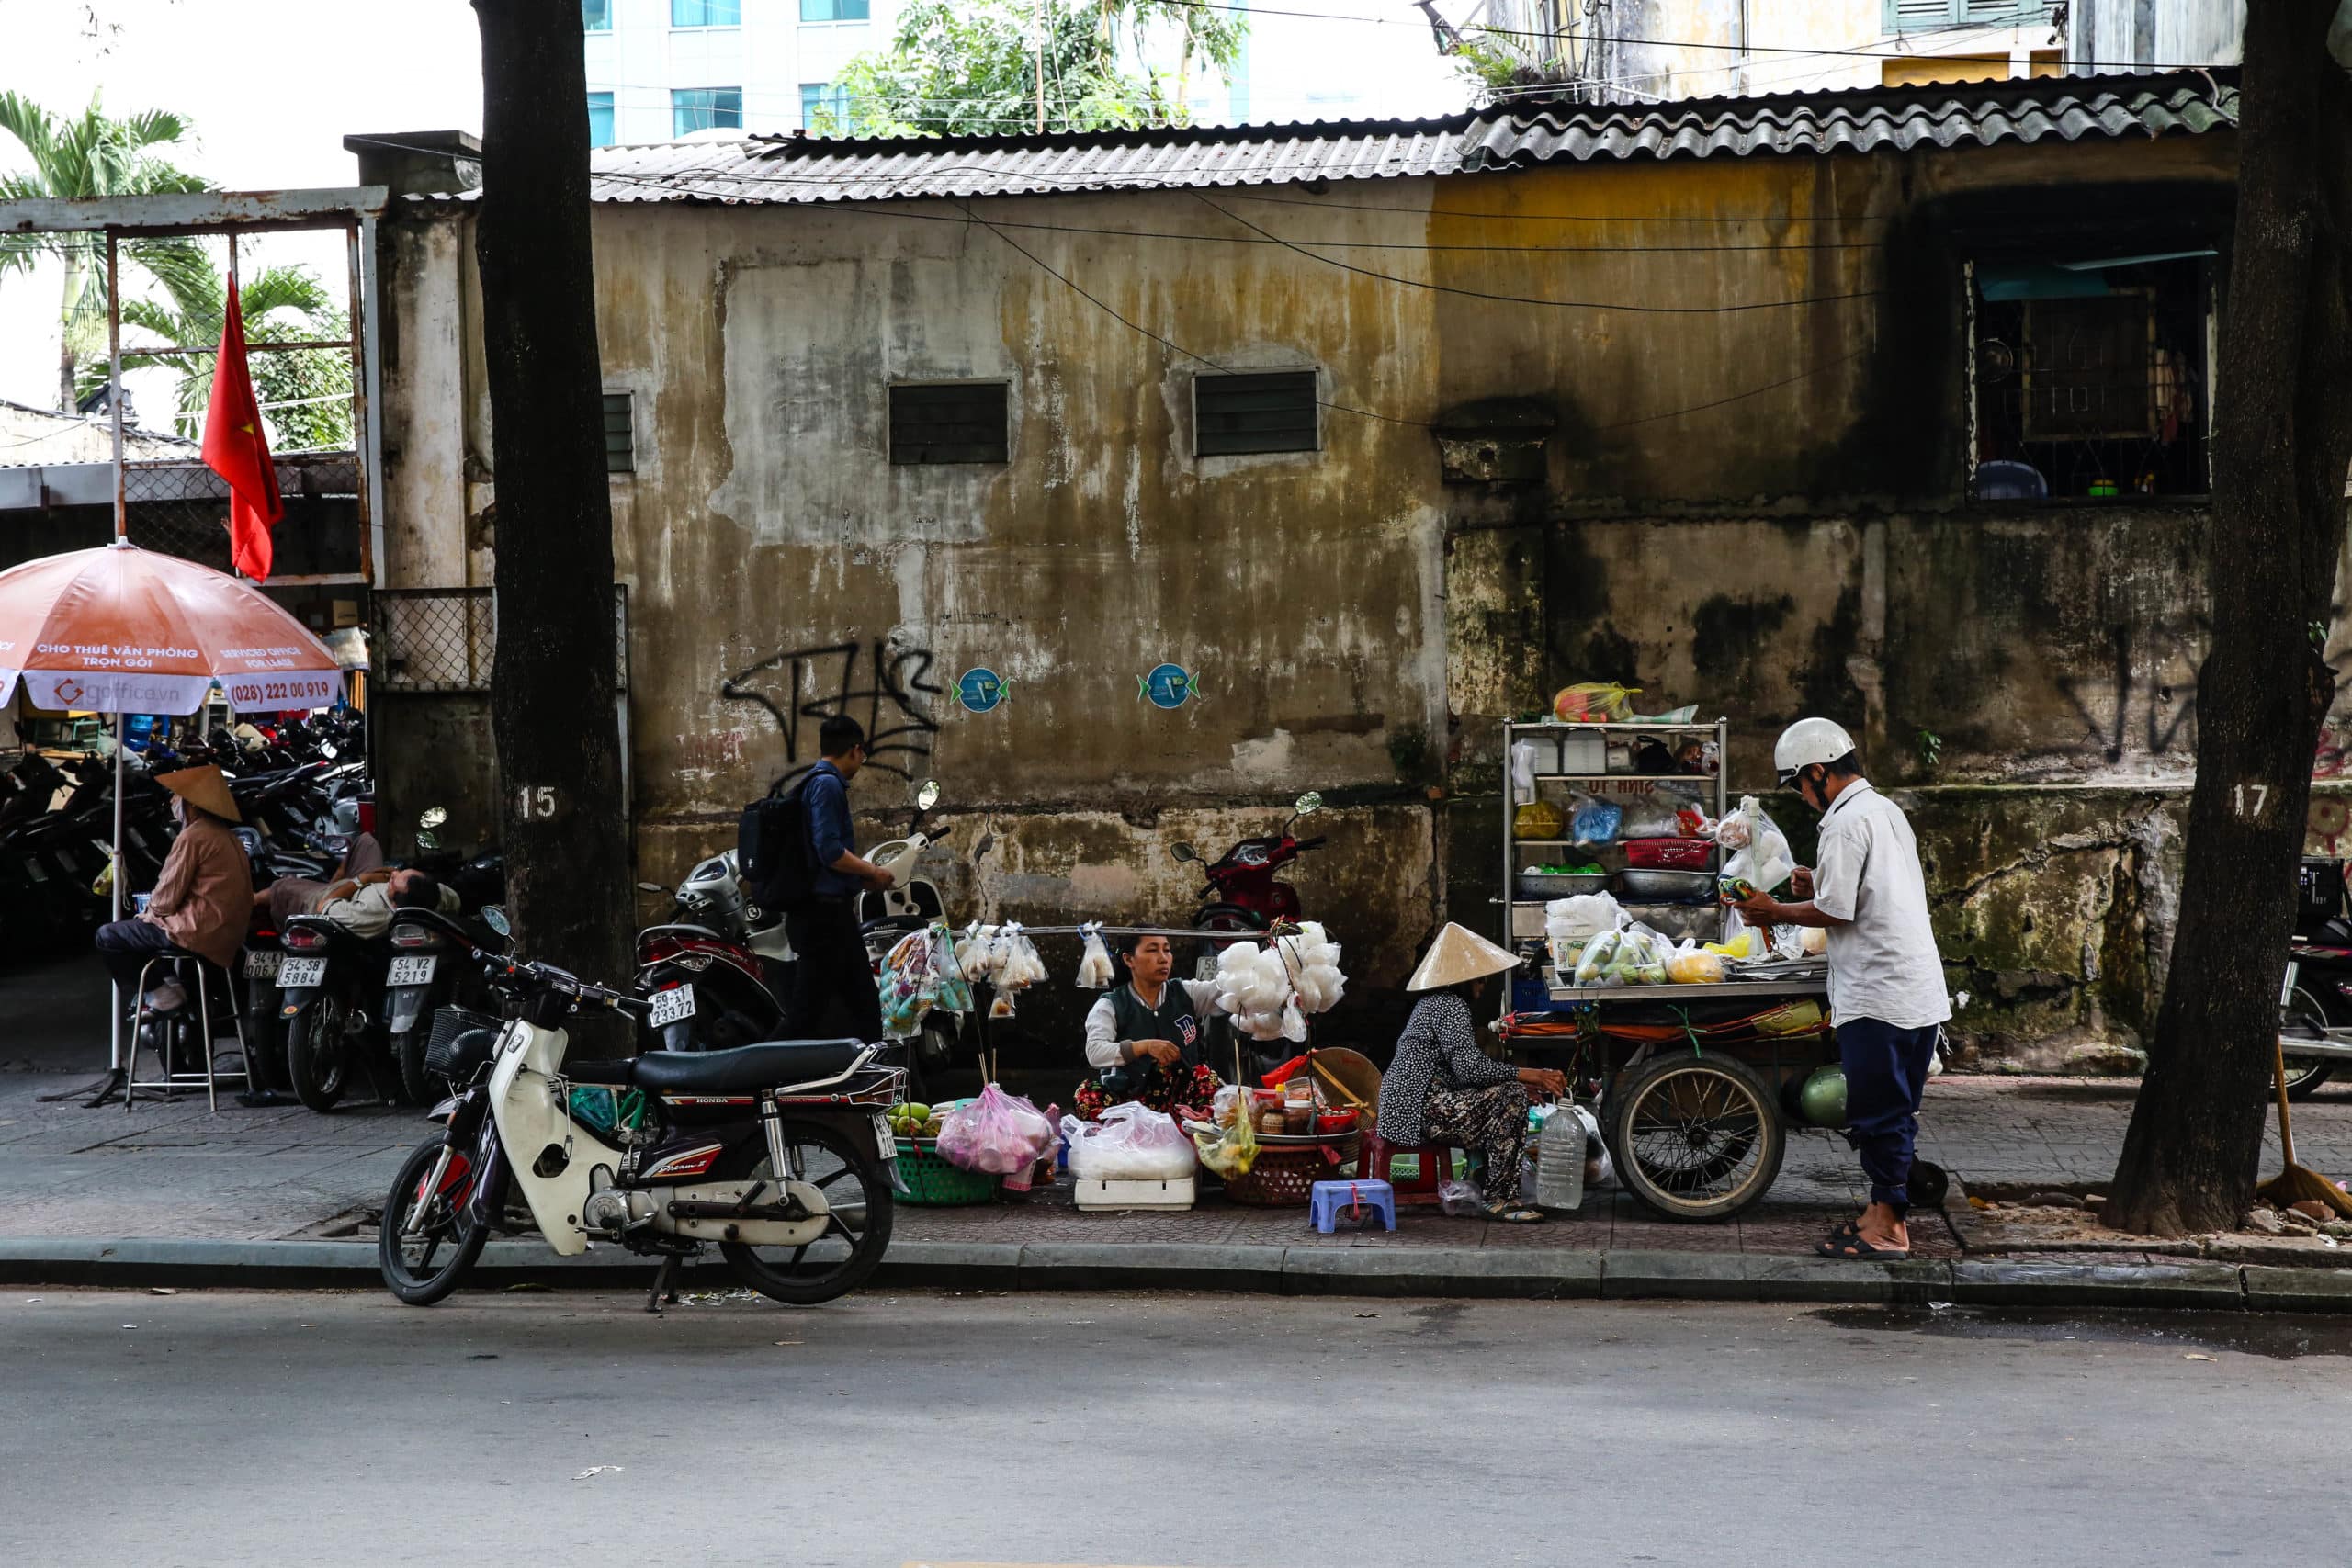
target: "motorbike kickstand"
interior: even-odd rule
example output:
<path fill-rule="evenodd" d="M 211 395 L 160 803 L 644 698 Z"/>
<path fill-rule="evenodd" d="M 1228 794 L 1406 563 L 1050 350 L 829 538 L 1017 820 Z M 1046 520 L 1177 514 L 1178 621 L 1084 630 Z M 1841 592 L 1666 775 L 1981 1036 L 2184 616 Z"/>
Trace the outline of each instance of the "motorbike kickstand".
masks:
<path fill-rule="evenodd" d="M 649 1314 L 661 1314 L 663 1303 L 675 1304 L 679 1299 L 675 1282 L 679 1261 L 678 1255 L 673 1253 L 662 1256 L 644 1309 Z"/>

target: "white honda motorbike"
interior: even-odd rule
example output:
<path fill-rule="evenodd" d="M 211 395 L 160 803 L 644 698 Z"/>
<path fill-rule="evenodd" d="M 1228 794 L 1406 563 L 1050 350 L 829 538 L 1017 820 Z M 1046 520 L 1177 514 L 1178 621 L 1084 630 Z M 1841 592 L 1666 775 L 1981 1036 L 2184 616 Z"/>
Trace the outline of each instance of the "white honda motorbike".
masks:
<path fill-rule="evenodd" d="M 395 1296 L 411 1304 L 432 1304 L 454 1290 L 507 1213 L 510 1187 L 553 1252 L 571 1257 L 601 1240 L 660 1260 L 649 1311 L 672 1289 L 678 1260 L 715 1245 L 742 1283 L 780 1302 L 811 1305 L 859 1287 L 879 1264 L 892 1228 L 896 1143 L 882 1112 L 903 1095 L 904 1072 L 876 1064 L 884 1048 L 854 1041 L 793 1041 L 701 1052 L 650 1051 L 614 1061 L 571 1061 L 565 1021 L 583 1007 L 644 1016 L 645 1000 L 584 982 L 559 968 L 481 952 L 455 922 L 418 910 L 403 917 L 436 921 L 485 971 L 509 1015 L 503 1021 L 450 1007 L 437 1011 L 427 1065 L 457 1088 L 431 1114 L 443 1130 L 413 1152 L 390 1188 L 379 1234 L 379 1268 Z M 504 917 L 485 909 L 484 918 L 503 931 Z"/>

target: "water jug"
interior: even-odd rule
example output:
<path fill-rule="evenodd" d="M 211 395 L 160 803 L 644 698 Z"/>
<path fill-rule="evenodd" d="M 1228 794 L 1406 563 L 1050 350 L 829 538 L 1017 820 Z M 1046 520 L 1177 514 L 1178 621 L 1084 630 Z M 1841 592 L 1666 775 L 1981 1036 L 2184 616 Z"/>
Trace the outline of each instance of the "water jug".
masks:
<path fill-rule="evenodd" d="M 1557 1103 L 1539 1134 L 1536 1191 L 1536 1206 L 1548 1211 L 1574 1213 L 1582 1203 L 1587 1137 L 1584 1123 L 1566 1100 Z"/>

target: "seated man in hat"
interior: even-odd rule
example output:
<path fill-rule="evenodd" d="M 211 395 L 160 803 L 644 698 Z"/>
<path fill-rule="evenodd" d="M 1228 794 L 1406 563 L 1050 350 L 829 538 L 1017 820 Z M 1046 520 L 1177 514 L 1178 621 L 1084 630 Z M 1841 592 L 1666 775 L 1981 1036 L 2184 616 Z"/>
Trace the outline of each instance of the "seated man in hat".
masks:
<path fill-rule="evenodd" d="M 157 775 L 155 780 L 174 795 L 173 811 L 181 827 L 166 856 L 146 909 L 135 917 L 99 927 L 94 947 L 124 994 L 133 993 L 146 963 L 161 954 L 193 953 L 226 969 L 232 964 L 247 928 L 253 906 L 252 873 L 245 851 L 229 829 L 242 818 L 219 767 L 207 765 Z"/>

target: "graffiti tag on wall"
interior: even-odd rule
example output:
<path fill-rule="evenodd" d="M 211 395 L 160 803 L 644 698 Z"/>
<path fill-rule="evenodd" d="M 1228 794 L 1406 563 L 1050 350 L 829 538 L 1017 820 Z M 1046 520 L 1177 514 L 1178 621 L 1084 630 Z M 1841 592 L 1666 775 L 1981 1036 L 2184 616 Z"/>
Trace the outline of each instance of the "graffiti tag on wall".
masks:
<path fill-rule="evenodd" d="M 783 740 L 786 766 L 774 784 L 784 784 L 816 761 L 818 731 L 824 719 L 840 714 L 856 718 L 866 731 L 868 765 L 911 779 L 931 754 L 938 725 L 930 716 L 931 700 L 945 691 L 930 678 L 934 660 L 931 651 L 886 641 L 871 645 L 851 640 L 834 645 L 783 650 L 760 660 L 723 680 L 718 692 L 723 699 L 756 704 L 769 715 Z"/>
<path fill-rule="evenodd" d="M 2162 757 L 2178 744 L 2193 746 L 2197 655 L 2189 650 L 2205 640 L 2202 620 L 2191 627 L 2157 631 L 2157 639 L 2170 645 L 2154 664 L 2156 671 L 2171 671 L 2180 678 L 2168 682 L 2158 676 L 2143 684 L 2136 673 L 2133 627 L 2118 625 L 2111 630 L 2111 673 L 2105 692 L 2097 689 L 2100 683 L 2061 675 L 2056 683 L 2084 723 L 2092 743 L 2101 748 L 2109 764 L 2122 761 L 2132 735 L 2134 708 L 2142 709 L 2143 742 L 2146 755 Z"/>

